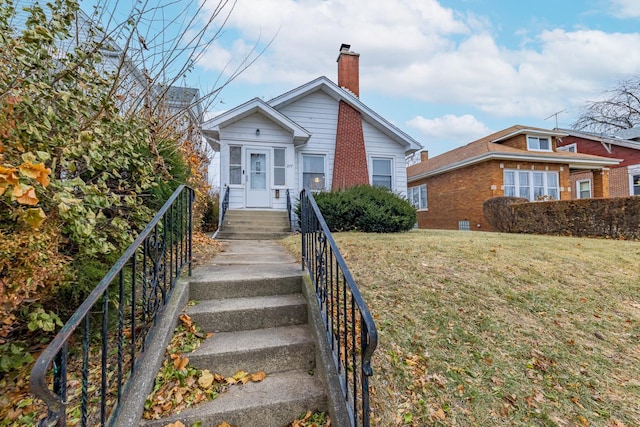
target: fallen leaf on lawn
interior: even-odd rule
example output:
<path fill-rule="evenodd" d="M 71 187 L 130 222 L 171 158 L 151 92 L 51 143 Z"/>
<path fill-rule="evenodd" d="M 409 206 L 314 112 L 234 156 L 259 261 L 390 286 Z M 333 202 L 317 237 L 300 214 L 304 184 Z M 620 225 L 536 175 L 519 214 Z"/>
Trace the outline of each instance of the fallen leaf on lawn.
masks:
<path fill-rule="evenodd" d="M 589 427 L 589 424 L 587 420 L 582 416 L 578 416 L 577 418 L 581 425 L 586 426 L 584 427 Z"/>
<path fill-rule="evenodd" d="M 438 408 L 433 414 L 434 417 L 441 420 L 445 420 L 446 419 L 446 415 L 443 409 L 442 408 Z"/>
<path fill-rule="evenodd" d="M 264 371 L 260 371 L 255 373 L 250 376 L 250 380 L 253 382 L 259 382 L 265 379 L 266 375 Z"/>

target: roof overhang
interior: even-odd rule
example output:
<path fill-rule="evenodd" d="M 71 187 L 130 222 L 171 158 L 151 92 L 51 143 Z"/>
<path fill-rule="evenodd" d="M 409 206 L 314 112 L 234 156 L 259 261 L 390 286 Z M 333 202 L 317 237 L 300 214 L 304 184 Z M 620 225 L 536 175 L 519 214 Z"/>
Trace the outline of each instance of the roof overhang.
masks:
<path fill-rule="evenodd" d="M 260 113 L 268 119 L 274 122 L 292 134 L 294 145 L 304 145 L 311 136 L 311 133 L 260 99 L 255 98 L 237 107 L 207 121 L 203 125 L 203 133 L 207 138 L 215 140 L 219 150 L 220 131 L 221 129 L 245 118 L 256 113 Z"/>
<path fill-rule="evenodd" d="M 410 136 L 392 124 L 363 103 L 354 94 L 340 87 L 326 77 L 322 76 L 318 78 L 271 100 L 267 103 L 274 108 L 279 109 L 294 102 L 310 93 L 320 90 L 337 101 L 343 101 L 351 106 L 361 113 L 363 119 L 387 136 L 405 148 L 405 155 L 410 155 L 420 150 L 424 147 Z"/>
<path fill-rule="evenodd" d="M 413 182 L 428 177 L 437 175 L 490 160 L 519 161 L 527 161 L 539 163 L 547 163 L 566 164 L 571 169 L 600 169 L 618 164 L 623 160 L 602 157 L 598 159 L 594 159 L 585 157 L 581 158 L 579 157 L 571 158 L 555 156 L 541 155 L 529 152 L 518 153 L 508 152 L 489 152 L 425 172 L 411 176 L 407 176 L 407 182 Z"/>

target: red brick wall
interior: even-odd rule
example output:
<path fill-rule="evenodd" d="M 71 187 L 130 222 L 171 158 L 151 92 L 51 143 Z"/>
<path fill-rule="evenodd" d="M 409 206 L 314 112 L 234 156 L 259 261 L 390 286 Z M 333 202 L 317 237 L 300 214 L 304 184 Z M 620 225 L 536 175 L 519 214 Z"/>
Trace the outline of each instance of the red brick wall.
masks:
<path fill-rule="evenodd" d="M 355 96 L 359 97 L 359 54 L 352 52 L 341 52 L 338 61 L 338 86 L 343 87 L 355 94 Z"/>
<path fill-rule="evenodd" d="M 361 113 L 346 103 L 340 100 L 339 106 L 335 153 L 333 172 L 332 189 L 337 189 L 346 188 L 361 184 L 369 184 L 369 178 L 365 146 L 362 125 Z"/>
<path fill-rule="evenodd" d="M 612 158 L 623 159 L 623 162 L 617 165 L 609 166 L 612 168 L 617 168 L 631 165 L 640 164 L 640 150 L 613 145 L 611 145 L 611 153 L 609 153 L 601 143 L 596 141 L 584 139 L 572 136 L 562 137 L 562 142 L 559 146 L 564 146 L 576 143 L 577 151 L 579 153 L 589 154 Z"/>
<path fill-rule="evenodd" d="M 610 187 L 610 197 L 625 197 L 630 195 L 629 182 L 629 178 L 628 169 L 625 165 L 625 167 L 619 167 L 610 169 L 610 177 L 609 181 Z"/>
<path fill-rule="evenodd" d="M 571 196 L 569 190 L 569 170 L 568 165 L 542 164 L 523 162 L 502 162 L 495 160 L 474 165 L 417 181 L 407 184 L 411 187 L 427 183 L 427 197 L 428 211 L 418 211 L 418 228 L 449 229 L 458 229 L 458 221 L 466 220 L 470 222 L 471 230 L 494 231 L 485 218 L 482 209 L 482 204 L 486 199 L 504 195 L 503 184 L 503 168 L 514 169 L 531 170 L 532 166 L 536 170 L 559 171 L 560 195 L 561 200 L 568 200 Z"/>

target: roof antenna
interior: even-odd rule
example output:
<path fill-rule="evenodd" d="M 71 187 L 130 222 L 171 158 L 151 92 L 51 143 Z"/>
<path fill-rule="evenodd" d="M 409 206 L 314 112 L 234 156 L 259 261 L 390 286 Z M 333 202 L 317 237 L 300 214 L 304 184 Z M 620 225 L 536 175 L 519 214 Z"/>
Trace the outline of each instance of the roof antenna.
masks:
<path fill-rule="evenodd" d="M 555 116 L 555 128 L 558 129 L 558 115 L 562 113 L 568 111 L 565 109 L 562 110 L 552 114 L 543 120 L 547 120 L 550 118 Z"/>

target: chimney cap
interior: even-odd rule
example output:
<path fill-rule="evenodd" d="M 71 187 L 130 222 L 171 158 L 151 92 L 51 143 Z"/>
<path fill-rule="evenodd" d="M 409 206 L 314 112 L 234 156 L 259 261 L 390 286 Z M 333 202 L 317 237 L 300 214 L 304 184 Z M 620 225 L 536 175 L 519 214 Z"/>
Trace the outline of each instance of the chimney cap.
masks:
<path fill-rule="evenodd" d="M 351 46 L 352 45 L 348 44 L 342 43 L 340 49 L 341 53 L 343 51 L 349 51 Z"/>

